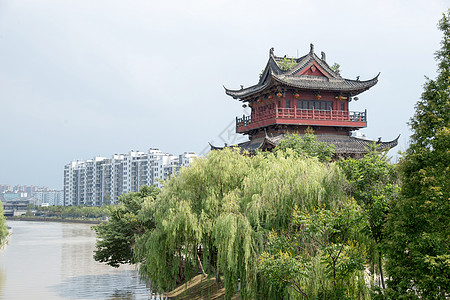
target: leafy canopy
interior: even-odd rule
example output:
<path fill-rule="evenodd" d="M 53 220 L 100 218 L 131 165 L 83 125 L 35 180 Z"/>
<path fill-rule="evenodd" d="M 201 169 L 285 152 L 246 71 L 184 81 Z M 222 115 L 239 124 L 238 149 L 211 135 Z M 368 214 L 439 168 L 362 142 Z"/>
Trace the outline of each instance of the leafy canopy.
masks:
<path fill-rule="evenodd" d="M 277 154 L 282 153 L 286 153 L 286 149 L 291 149 L 298 154 L 304 156 L 312 157 L 316 157 L 322 162 L 326 162 L 331 161 L 335 153 L 335 145 L 329 145 L 323 142 L 318 142 L 315 136 L 311 130 L 302 136 L 297 134 L 290 134 L 285 137 L 276 147 L 274 152 Z"/>
<path fill-rule="evenodd" d="M 280 68 L 285 71 L 290 70 L 297 64 L 297 62 L 295 58 L 290 58 L 288 57 L 286 55 L 280 63 Z"/>
<path fill-rule="evenodd" d="M 279 299 L 289 295 L 295 299 L 296 292 L 288 286 L 275 286 L 268 279 L 271 275 L 267 271 L 263 274 L 259 265 L 260 257 L 264 252 L 271 232 L 279 236 L 284 236 L 293 228 L 302 226 L 293 224 L 295 207 L 301 208 L 303 212 L 313 212 L 315 208 L 322 207 L 328 211 L 348 207 L 344 176 L 334 164 L 324 165 L 315 158 L 306 157 L 291 149 L 286 149 L 284 154 L 265 153 L 252 156 L 243 156 L 238 149 L 225 149 L 221 151 L 211 151 L 206 158 L 199 159 L 166 182 L 152 209 L 145 208 L 141 209 L 141 216 L 154 216 L 155 227 L 148 230 L 137 239 L 135 250 L 136 260 L 140 262 L 140 273 L 149 279 L 156 290 L 168 290 L 196 275 L 201 271 L 223 281 L 227 300 L 237 291 L 240 281 L 240 295 L 242 299 Z M 302 289 L 328 282 L 324 286 L 331 295 L 335 289 L 333 280 L 347 282 L 348 277 L 336 268 L 350 268 L 346 258 L 359 251 L 350 250 L 355 236 L 346 233 L 344 227 L 353 227 L 355 218 L 351 217 L 346 224 L 344 213 L 331 219 L 333 231 L 329 236 L 334 248 L 316 248 L 316 252 L 328 252 L 322 255 L 314 254 L 316 258 L 313 271 L 322 275 L 312 276 L 301 283 Z M 334 258 L 335 277 L 327 269 Z M 360 264 L 347 273 L 352 279 Z M 295 260 L 291 269 L 303 262 Z M 339 238 L 337 230 L 346 237 Z M 345 250 L 337 250 L 343 243 Z M 360 249 L 358 245 L 352 249 Z"/>
<path fill-rule="evenodd" d="M 388 238 L 386 245 L 387 263 L 387 270 L 391 279 L 388 283 L 391 298 L 406 298 L 445 299 L 450 293 L 450 173 L 450 72 L 450 9 L 443 16 L 439 23 L 439 28 L 443 34 L 441 49 L 436 52 L 436 58 L 438 62 L 438 75 L 435 80 L 427 79 L 421 99 L 417 103 L 415 113 L 410 122 L 410 126 L 413 132 L 409 147 L 400 163 L 402 181 L 401 198 L 393 203 L 386 230 Z"/>
<path fill-rule="evenodd" d="M 93 227 L 97 234 L 96 250 L 94 254 L 95 261 L 103 262 L 114 267 L 118 267 L 122 264 L 131 264 L 136 262 L 133 251 L 136 236 L 140 236 L 144 232 L 154 227 L 154 222 L 151 214 L 147 215 L 143 218 L 139 218 L 140 212 L 144 207 L 150 210 L 160 190 L 154 186 L 148 187 L 143 185 L 138 192 L 130 193 L 121 195 L 119 199 L 120 205 L 110 207 L 110 220 Z"/>
<path fill-rule="evenodd" d="M 382 261 L 383 255 L 382 251 L 383 233 L 383 228 L 389 212 L 390 203 L 397 198 L 399 191 L 399 181 L 397 167 L 388 162 L 386 151 L 381 152 L 377 150 L 378 146 L 374 143 L 370 148 L 368 153 L 362 158 L 357 160 L 350 158 L 344 160 L 340 160 L 338 163 L 349 181 L 349 190 L 350 194 L 356 201 L 362 209 L 367 220 L 367 226 L 363 229 L 368 233 L 373 243 L 371 249 L 372 274 L 375 273 L 375 264 L 378 264 L 378 275 L 381 282 L 380 286 L 385 288 L 383 272 L 383 265 Z"/>
<path fill-rule="evenodd" d="M 341 71 L 340 66 L 341 68 L 340 64 L 339 64 L 335 62 L 330 68 L 339 75 L 340 75 Z"/>
<path fill-rule="evenodd" d="M 295 209 L 293 215 L 292 226 L 289 231 L 278 234 L 273 230 L 269 235 L 267 246 L 260 259 L 259 268 L 272 286 L 288 286 L 306 298 L 342 299 L 349 296 L 354 299 L 363 298 L 369 293 L 364 284 L 362 286 L 354 285 L 354 281 L 364 281 L 363 271 L 365 260 L 365 247 L 359 240 L 359 232 L 364 224 L 364 221 L 361 210 L 353 199 L 342 203 L 337 207 L 321 204 L 312 209 Z"/>

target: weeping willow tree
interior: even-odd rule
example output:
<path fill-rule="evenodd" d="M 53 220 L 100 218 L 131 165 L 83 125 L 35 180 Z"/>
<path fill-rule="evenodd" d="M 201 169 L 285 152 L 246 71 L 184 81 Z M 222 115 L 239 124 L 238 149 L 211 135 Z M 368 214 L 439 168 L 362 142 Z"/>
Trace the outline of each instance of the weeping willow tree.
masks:
<path fill-rule="evenodd" d="M 229 299 L 239 290 L 241 299 L 281 299 L 286 297 L 290 299 L 301 299 L 302 296 L 286 286 L 272 284 L 261 271 L 260 258 L 267 247 L 270 233 L 283 234 L 292 229 L 295 207 L 300 208 L 305 211 L 313 211 L 316 207 L 340 208 L 348 201 L 344 189 L 344 179 L 339 169 L 332 164 L 327 165 L 319 162 L 316 158 L 307 158 L 287 148 L 285 156 L 281 153 L 250 156 L 242 156 L 238 149 L 226 149 L 222 151 L 211 151 L 206 158 L 199 159 L 168 181 L 153 204 L 141 210 L 139 217 L 144 218 L 150 214 L 155 222 L 155 227 L 147 231 L 136 240 L 135 254 L 140 262 L 140 273 L 152 283 L 154 289 L 166 291 L 200 273 L 217 278 L 217 282 L 225 287 L 225 298 Z M 322 280 L 319 275 L 315 280 Z"/>
<path fill-rule="evenodd" d="M 199 269 L 207 274 L 215 275 L 219 282 L 221 274 L 225 274 L 225 285 L 228 281 L 227 266 L 221 266 L 218 261 L 218 255 L 223 255 L 222 248 L 218 248 L 218 243 L 214 236 L 220 236 L 221 232 L 217 224 L 224 224 L 227 212 L 242 210 L 237 205 L 244 180 L 252 168 L 253 160 L 240 154 L 237 150 L 226 150 L 219 152 L 212 151 L 205 159 L 198 159 L 191 164 L 189 168 L 184 168 L 177 176 L 166 182 L 154 208 L 144 208 L 142 215 L 154 214 L 156 225 L 155 229 L 147 232 L 138 240 L 135 252 L 141 262 L 141 274 L 150 279 L 155 288 L 161 290 L 169 290 L 177 284 L 197 275 Z M 228 228 L 232 231 L 233 221 L 229 220 Z M 243 228 L 239 226 L 234 232 Z"/>

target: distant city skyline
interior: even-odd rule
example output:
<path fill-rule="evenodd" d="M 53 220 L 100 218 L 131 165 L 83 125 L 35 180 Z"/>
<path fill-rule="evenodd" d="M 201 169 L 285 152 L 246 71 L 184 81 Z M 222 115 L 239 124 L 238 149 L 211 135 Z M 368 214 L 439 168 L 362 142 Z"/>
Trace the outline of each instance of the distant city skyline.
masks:
<path fill-rule="evenodd" d="M 22 192 L 31 193 L 39 191 L 47 191 L 51 189 L 46 186 L 24 185 L 18 184 L 12 185 L 8 184 L 0 183 L 0 193 L 7 192 L 5 191 L 16 192 Z"/>
<path fill-rule="evenodd" d="M 179 171 L 182 167 L 188 166 L 198 156 L 191 152 L 185 152 L 177 156 L 167 153 L 155 148 L 150 148 L 145 152 L 132 150 L 125 154 L 115 154 L 109 157 L 97 156 L 91 159 L 73 161 L 65 165 L 64 170 L 64 205 L 76 205 L 99 206 L 106 204 L 114 204 L 118 203 L 120 195 L 131 192 L 138 192 L 142 186 L 150 186 L 154 185 L 161 188 L 164 181 L 168 179 Z"/>
<path fill-rule="evenodd" d="M 295 56 L 308 52 L 310 43 L 314 43 L 317 54 L 324 50 L 330 63 L 340 63 L 342 77 L 366 80 L 381 72 L 378 84 L 352 104 L 352 111 L 367 111 L 368 127 L 360 131 L 371 139 L 393 140 L 400 134 L 399 144 L 391 154 L 406 150 L 410 134 L 407 124 L 421 95 L 426 76 L 434 79 L 437 68 L 433 53 L 440 48 L 441 33 L 436 24 L 448 7 L 448 1 L 438 0 L 387 1 L 326 0 L 320 2 L 285 0 L 276 3 L 267 0 L 231 1 L 152 1 L 114 2 L 102 0 L 87 1 L 48 1 L 13 0 L 0 2 L 0 103 L 2 110 L 0 121 L 0 183 L 32 185 L 62 188 L 63 166 L 69 161 L 118 152 L 123 153 L 131 149 L 145 149 L 149 145 L 175 154 L 188 150 L 202 155 L 208 151 L 208 141 L 217 146 L 244 141 L 245 137 L 236 135 L 234 131 L 234 117 L 248 114 L 238 101 L 234 101 L 224 93 L 223 86 L 232 89 L 254 85 L 267 60 L 270 48 L 274 47 L 277 55 Z"/>

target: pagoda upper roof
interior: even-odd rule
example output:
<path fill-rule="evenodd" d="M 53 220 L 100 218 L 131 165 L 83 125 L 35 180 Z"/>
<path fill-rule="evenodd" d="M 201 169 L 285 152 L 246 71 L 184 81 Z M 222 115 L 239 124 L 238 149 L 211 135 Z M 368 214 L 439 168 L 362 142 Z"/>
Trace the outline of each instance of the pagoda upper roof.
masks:
<path fill-rule="evenodd" d="M 337 92 L 354 96 L 367 90 L 377 83 L 379 74 L 373 78 L 365 81 L 346 79 L 341 77 L 339 73 L 333 70 L 327 63 L 323 51 L 320 59 L 314 52 L 314 47 L 311 43 L 311 49 L 309 53 L 301 57 L 297 58 L 278 57 L 274 55 L 273 47 L 269 52 L 269 59 L 258 83 L 255 85 L 237 90 L 233 90 L 225 88 L 226 94 L 231 96 L 236 99 L 246 100 L 245 98 L 251 97 L 273 86 L 279 86 L 304 90 L 325 91 Z"/>

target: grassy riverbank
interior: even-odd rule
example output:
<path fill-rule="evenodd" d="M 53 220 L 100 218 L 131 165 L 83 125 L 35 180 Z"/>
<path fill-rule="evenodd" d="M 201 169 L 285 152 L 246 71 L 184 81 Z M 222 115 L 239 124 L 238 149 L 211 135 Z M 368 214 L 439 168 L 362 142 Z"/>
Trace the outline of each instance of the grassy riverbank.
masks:
<path fill-rule="evenodd" d="M 193 278 L 188 282 L 180 285 L 176 288 L 170 292 L 163 294 L 170 299 L 179 300 L 199 300 L 204 299 L 219 300 L 224 299 L 225 291 L 224 287 L 220 288 L 216 283 L 215 278 L 208 278 L 200 274 Z M 233 300 L 239 300 L 240 298 L 239 294 L 237 294 L 232 297 Z"/>

